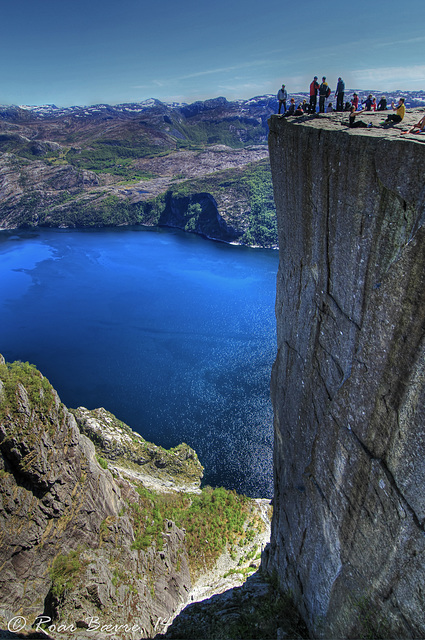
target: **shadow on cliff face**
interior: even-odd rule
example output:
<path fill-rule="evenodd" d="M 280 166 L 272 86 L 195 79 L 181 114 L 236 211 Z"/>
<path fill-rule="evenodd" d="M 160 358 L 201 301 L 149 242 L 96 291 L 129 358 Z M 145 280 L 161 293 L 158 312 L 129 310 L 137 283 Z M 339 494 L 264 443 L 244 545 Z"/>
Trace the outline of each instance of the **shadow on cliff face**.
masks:
<path fill-rule="evenodd" d="M 275 590 L 274 581 L 264 574 L 260 570 L 248 578 L 244 584 L 202 601 L 189 604 L 174 620 L 172 624 L 164 634 L 156 635 L 154 640 L 219 640 L 234 640 L 240 638 L 244 640 L 304 638 L 310 637 L 293 602 L 291 596 Z"/>
<path fill-rule="evenodd" d="M 235 229 L 226 223 L 218 211 L 217 203 L 211 194 L 207 193 L 201 193 L 190 196 L 182 197 L 174 197 L 170 191 L 166 198 L 165 208 L 159 220 L 159 226 L 166 226 L 175 227 L 200 234 L 210 238 L 227 242 L 233 241 L 239 238 L 243 233 Z"/>

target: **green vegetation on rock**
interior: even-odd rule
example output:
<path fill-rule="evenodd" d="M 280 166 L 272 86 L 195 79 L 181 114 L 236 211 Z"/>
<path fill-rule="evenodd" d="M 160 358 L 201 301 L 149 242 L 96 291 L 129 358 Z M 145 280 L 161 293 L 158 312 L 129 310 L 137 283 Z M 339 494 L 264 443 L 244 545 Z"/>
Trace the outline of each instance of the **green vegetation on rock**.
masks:
<path fill-rule="evenodd" d="M 249 524 L 260 532 L 264 526 L 258 515 L 252 516 L 251 503 L 247 497 L 222 488 L 205 487 L 200 494 L 176 493 L 158 493 L 139 486 L 137 491 L 141 499 L 139 503 L 131 503 L 136 535 L 132 548 L 145 550 L 154 544 L 159 551 L 163 545 L 162 535 L 166 528 L 166 521 L 171 520 L 186 533 L 185 546 L 188 554 L 191 573 L 196 577 L 202 570 L 212 567 L 219 556 L 227 547 L 231 548 L 236 545 L 242 546 L 250 541 Z"/>
<path fill-rule="evenodd" d="M 7 593 L 15 608 L 21 605 L 23 588 L 28 600 L 27 618 L 31 624 L 44 608 L 44 613 L 69 624 L 95 616 L 104 623 L 126 624 L 133 617 L 153 637 L 160 620 L 167 619 L 185 599 L 190 588 L 207 570 L 212 569 L 222 552 L 226 552 L 222 559 L 238 569 L 238 582 L 255 568 L 245 566 L 258 554 L 259 542 L 263 543 L 269 527 L 263 518 L 265 505 L 225 489 L 199 488 L 202 468 L 193 449 L 185 444 L 166 450 L 146 441 L 105 409 L 88 410 L 81 407 L 73 412 L 75 420 L 47 381 L 34 366 L 19 361 L 8 365 L 0 355 L 0 392 L 1 410 L 0 477 L 1 529 L 4 540 L 2 561 L 10 565 L 12 573 L 0 577 L 3 592 Z M 13 556 L 26 563 L 25 575 L 13 570 Z M 220 581 L 225 570 L 222 564 L 215 572 Z"/>
<path fill-rule="evenodd" d="M 167 191 L 166 197 L 176 203 L 180 200 L 191 198 L 198 194 L 210 194 L 218 204 L 225 199 L 231 201 L 226 203 L 226 218 L 229 224 L 245 229 L 241 239 L 244 244 L 255 245 L 266 247 L 277 246 L 277 226 L 270 167 L 268 160 L 263 160 L 247 165 L 240 169 L 226 169 L 201 178 L 187 180 L 177 184 Z M 194 231 L 202 210 L 199 204 L 189 204 L 184 221 L 184 227 L 186 231 Z M 163 195 L 153 202 L 163 213 L 165 209 Z M 241 207 L 246 212 L 241 214 Z M 194 207 L 198 207 L 195 212 Z"/>
<path fill-rule="evenodd" d="M 92 143 L 88 148 L 83 149 L 71 148 L 66 155 L 66 161 L 76 167 L 101 173 L 106 173 L 119 176 L 128 179 L 136 179 L 140 176 L 131 163 L 136 159 L 144 157 L 157 155 L 163 153 L 163 149 L 150 144 L 146 137 L 130 139 L 104 139 L 100 141 Z"/>
<path fill-rule="evenodd" d="M 19 410 L 23 400 L 22 394 L 19 393 L 20 384 L 32 407 L 32 408 L 40 412 L 48 412 L 55 401 L 54 391 L 48 380 L 39 372 L 35 366 L 27 362 L 15 361 L 16 362 L 0 364 L 0 416 L 19 414 Z"/>
<path fill-rule="evenodd" d="M 137 474 L 148 475 L 159 480 L 168 483 L 172 482 L 176 486 L 189 486 L 194 490 L 199 486 L 202 475 L 203 469 L 194 450 L 183 442 L 170 450 L 149 442 L 104 408 L 89 410 L 84 407 L 80 407 L 71 411 L 75 417 L 80 430 L 91 439 L 96 448 L 99 464 L 103 465 L 110 461 L 122 471 L 129 470 Z M 100 460 L 106 461 L 101 464 Z"/>
<path fill-rule="evenodd" d="M 61 554 L 56 557 L 50 570 L 50 577 L 52 581 L 51 594 L 59 599 L 68 591 L 72 589 L 75 585 L 82 572 L 84 565 L 80 558 L 80 550 L 72 550 L 67 554 Z"/>

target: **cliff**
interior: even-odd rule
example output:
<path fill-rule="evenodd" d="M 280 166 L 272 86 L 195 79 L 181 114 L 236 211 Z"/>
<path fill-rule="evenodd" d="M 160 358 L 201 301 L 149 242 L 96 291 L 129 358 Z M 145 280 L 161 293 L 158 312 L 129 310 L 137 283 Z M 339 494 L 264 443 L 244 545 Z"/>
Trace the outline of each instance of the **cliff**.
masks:
<path fill-rule="evenodd" d="M 263 559 L 264 567 L 278 573 L 281 588 L 291 589 L 312 636 L 329 638 L 382 637 L 425 638 L 424 594 L 425 590 L 425 438 L 424 330 L 425 312 L 425 140 L 419 136 L 400 136 L 401 126 L 388 130 L 378 126 L 368 130 L 349 130 L 343 122 L 345 114 L 292 119 L 271 116 L 269 143 L 277 215 L 280 252 L 276 307 L 278 348 L 271 385 L 275 417 L 275 493 L 271 543 Z M 408 114 L 406 121 L 418 121 L 419 112 Z M 378 113 L 368 118 L 377 124 Z"/>
<path fill-rule="evenodd" d="M 241 583 L 259 564 L 259 550 L 269 538 L 268 501 L 252 500 L 223 489 L 200 488 L 202 469 L 195 452 L 185 444 L 166 450 L 148 442 L 104 409 L 89 410 L 83 407 L 72 412 L 64 406 L 46 378 L 29 363 L 6 363 L 0 355 L 0 638 L 7 627 L 11 631 L 29 631 L 32 625 L 41 634 L 41 620 L 47 621 L 47 631 L 60 638 L 141 638 L 152 637 L 163 630 L 186 603 L 205 593 L 209 595 Z"/>

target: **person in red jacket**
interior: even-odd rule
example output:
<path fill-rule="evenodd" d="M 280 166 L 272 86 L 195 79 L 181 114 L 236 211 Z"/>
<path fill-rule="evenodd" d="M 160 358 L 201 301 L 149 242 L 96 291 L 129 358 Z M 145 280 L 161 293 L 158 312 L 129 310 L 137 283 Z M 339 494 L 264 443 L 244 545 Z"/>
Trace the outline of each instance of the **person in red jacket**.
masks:
<path fill-rule="evenodd" d="M 320 85 L 319 85 L 317 76 L 316 75 L 310 85 L 310 92 L 309 113 L 311 114 L 315 113 L 316 109 L 317 100 L 317 96 L 319 88 Z"/>

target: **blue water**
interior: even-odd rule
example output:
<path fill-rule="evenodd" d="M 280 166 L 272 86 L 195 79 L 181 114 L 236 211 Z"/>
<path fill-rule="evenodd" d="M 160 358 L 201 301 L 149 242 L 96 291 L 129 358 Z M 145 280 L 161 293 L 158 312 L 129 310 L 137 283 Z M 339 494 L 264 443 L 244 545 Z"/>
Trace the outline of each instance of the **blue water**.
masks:
<path fill-rule="evenodd" d="M 269 396 L 269 380 L 276 349 L 274 307 L 277 252 L 225 245 L 173 230 L 149 230 L 138 227 L 107 230 L 41 230 L 0 232 L 0 351 L 9 362 L 17 359 L 34 363 L 50 381 L 67 407 L 105 407 L 148 440 L 168 448 L 184 441 L 195 448 L 205 469 L 205 483 L 224 486 L 257 497 L 272 497 L 272 412 Z"/>

